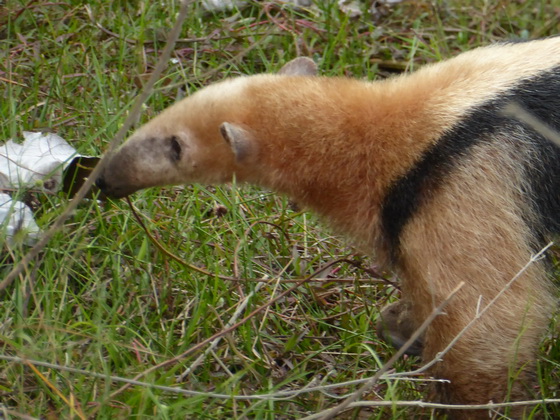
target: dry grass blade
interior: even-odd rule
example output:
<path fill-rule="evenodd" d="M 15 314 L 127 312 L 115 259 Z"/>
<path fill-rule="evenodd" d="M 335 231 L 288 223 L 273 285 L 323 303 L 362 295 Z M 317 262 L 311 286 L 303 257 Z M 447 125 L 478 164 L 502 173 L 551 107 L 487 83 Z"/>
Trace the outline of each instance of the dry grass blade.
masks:
<path fill-rule="evenodd" d="M 218 344 L 223 336 L 223 334 L 211 342 L 205 351 L 178 377 L 179 381 L 184 381 L 186 377 L 194 371 L 215 348 Z M 238 307 L 230 319 L 225 326 L 225 328 L 229 328 L 236 323 L 239 317 L 246 308 L 249 301 L 262 287 L 265 283 L 259 283 L 255 288 L 255 290 L 247 295 L 244 299 L 238 306 Z"/>
<path fill-rule="evenodd" d="M 75 404 L 73 396 L 69 398 L 71 399 L 66 398 L 62 392 L 50 381 L 35 367 L 32 363 L 26 362 L 26 365 L 57 395 L 63 400 L 70 409 L 71 412 L 76 415 L 82 420 L 86 420 L 86 417 L 81 410 L 77 404 Z"/>

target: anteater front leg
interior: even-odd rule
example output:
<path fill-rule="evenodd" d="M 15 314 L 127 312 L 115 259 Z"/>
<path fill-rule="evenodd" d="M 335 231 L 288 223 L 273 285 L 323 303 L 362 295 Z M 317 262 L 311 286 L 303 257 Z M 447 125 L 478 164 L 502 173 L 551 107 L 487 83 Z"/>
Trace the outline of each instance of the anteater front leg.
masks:
<path fill-rule="evenodd" d="M 376 331 L 380 338 L 396 348 L 399 349 L 406 343 L 415 332 L 419 328 L 420 324 L 412 312 L 412 304 L 406 298 L 384 307 L 379 316 L 376 326 Z M 416 356 L 421 356 L 423 349 L 423 336 L 414 341 L 405 351 L 405 354 Z"/>

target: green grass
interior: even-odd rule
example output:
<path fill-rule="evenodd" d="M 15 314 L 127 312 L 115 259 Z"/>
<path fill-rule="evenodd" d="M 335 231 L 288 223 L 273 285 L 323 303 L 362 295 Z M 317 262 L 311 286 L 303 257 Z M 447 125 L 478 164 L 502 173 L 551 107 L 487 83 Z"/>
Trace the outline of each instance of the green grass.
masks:
<path fill-rule="evenodd" d="M 122 384 L 83 374 L 12 362 L 0 362 L 0 406 L 17 414 L 46 418 L 87 418 L 292 419 L 327 408 L 340 401 L 331 396 L 351 392 L 357 385 L 278 400 L 233 400 L 234 395 L 252 395 L 371 377 L 393 352 L 375 337 L 374 325 L 380 309 L 396 292 L 381 281 L 359 282 L 371 276 L 362 268 L 376 265 L 323 228 L 311 215 L 295 211 L 285 198 L 244 186 L 194 186 L 144 190 L 132 198 L 153 235 L 172 253 L 215 274 L 209 277 L 193 271 L 157 250 L 137 222 L 125 202 L 84 202 L 45 249 L 3 295 L 0 304 L 0 353 L 129 379 L 184 352 L 226 327 L 239 305 L 254 291 L 239 319 L 293 284 L 276 280 L 302 278 L 330 262 L 348 256 L 359 265 L 339 262 L 319 276 L 331 280 L 304 284 L 224 337 L 190 374 L 178 380 L 201 353 L 195 353 L 140 378 L 152 384 L 228 395 L 232 398 L 178 395 L 140 385 L 116 393 Z M 298 54 L 313 56 L 324 74 L 376 79 L 393 75 L 392 60 L 407 71 L 493 41 L 547 36 L 557 29 L 558 9 L 544 1 L 474 1 L 467 7 L 462 1 L 430 2 L 421 0 L 379 9 L 379 16 L 366 12 L 359 19 L 348 19 L 333 2 L 320 2 L 311 10 L 271 7 L 256 2 L 237 12 L 207 13 L 198 4 L 192 6 L 174 55 L 180 61 L 170 64 L 145 107 L 140 122 L 148 120 L 183 94 L 229 76 L 273 71 Z M 0 139 L 21 138 L 21 131 L 49 129 L 64 137 L 84 155 L 100 155 L 122 124 L 132 102 L 155 65 L 178 9 L 178 1 L 88 1 L 93 22 L 82 1 L 68 0 L 64 2 L 0 2 Z M 542 396 L 557 399 L 560 392 L 560 346 L 556 327 L 543 344 L 539 372 Z M 424 382 L 380 382 L 367 399 L 418 400 L 424 397 Z M 47 228 L 68 202 L 64 197 L 31 194 L 40 226 Z M 355 410 L 348 418 L 430 418 L 430 410 L 393 407 Z M 4 276 L 27 249 L 3 247 L 0 256 L 0 276 Z M 560 418 L 560 407 L 540 406 L 535 410 L 549 418 Z M 418 359 L 399 360 L 395 368 L 408 371 L 418 366 Z M 266 284 L 248 280 L 236 282 L 219 277 L 236 275 L 243 279 L 273 279 Z M 219 205 L 226 214 L 214 211 Z"/>

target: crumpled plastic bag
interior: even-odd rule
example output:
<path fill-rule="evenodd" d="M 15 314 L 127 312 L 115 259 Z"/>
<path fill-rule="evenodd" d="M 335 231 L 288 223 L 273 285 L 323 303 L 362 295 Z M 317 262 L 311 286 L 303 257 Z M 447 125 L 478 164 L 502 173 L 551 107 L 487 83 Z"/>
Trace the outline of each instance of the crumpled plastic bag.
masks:
<path fill-rule="evenodd" d="M 53 133 L 22 132 L 25 140 L 21 145 L 10 140 L 0 146 L 0 188 L 14 189 L 25 188 L 43 188 L 49 191 L 54 192 L 58 190 L 62 182 L 62 176 L 65 163 L 69 163 L 71 158 L 77 154 L 76 150 L 61 137 Z"/>
<path fill-rule="evenodd" d="M 67 143 L 62 137 L 51 133 L 23 132 L 24 141 L 21 145 L 10 139 L 0 147 L 0 190 L 15 191 L 26 188 L 40 189 L 55 193 L 62 187 L 64 168 L 71 163 L 73 157 L 79 156 L 74 148 Z M 28 245 L 35 243 L 39 236 L 40 230 L 34 219 L 32 210 L 22 202 L 16 201 L 8 194 L 0 191 L 0 244 L 5 240 L 9 243 L 22 242 Z"/>
<path fill-rule="evenodd" d="M 31 209 L 21 201 L 14 201 L 10 195 L 4 193 L 0 193 L 0 242 L 4 239 L 10 244 L 20 241 L 29 246 L 33 245 L 38 239 L 41 231 L 36 223 Z"/>

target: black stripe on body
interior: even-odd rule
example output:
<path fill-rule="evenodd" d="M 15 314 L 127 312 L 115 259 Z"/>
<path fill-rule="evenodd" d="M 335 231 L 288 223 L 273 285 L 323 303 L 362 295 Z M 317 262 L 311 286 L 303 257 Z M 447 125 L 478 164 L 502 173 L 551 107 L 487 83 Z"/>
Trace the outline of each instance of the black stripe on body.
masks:
<path fill-rule="evenodd" d="M 532 78 L 521 81 L 518 85 L 501 95 L 472 110 L 449 131 L 434 145 L 428 149 L 411 169 L 391 186 L 384 200 L 382 208 L 382 226 L 384 238 L 393 259 L 398 258 L 401 232 L 422 205 L 437 195 L 437 189 L 461 159 L 469 155 L 473 146 L 486 142 L 496 141 L 494 134 L 524 131 L 526 136 L 525 143 L 530 143 L 533 159 L 524 160 L 527 154 L 520 155 L 520 159 L 531 186 L 528 199 L 538 215 L 538 226 L 532 226 L 538 237 L 545 237 L 548 232 L 560 233 L 560 149 L 528 127 L 511 118 L 505 116 L 500 112 L 508 102 L 514 101 L 548 125 L 560 131 L 560 66 Z"/>

